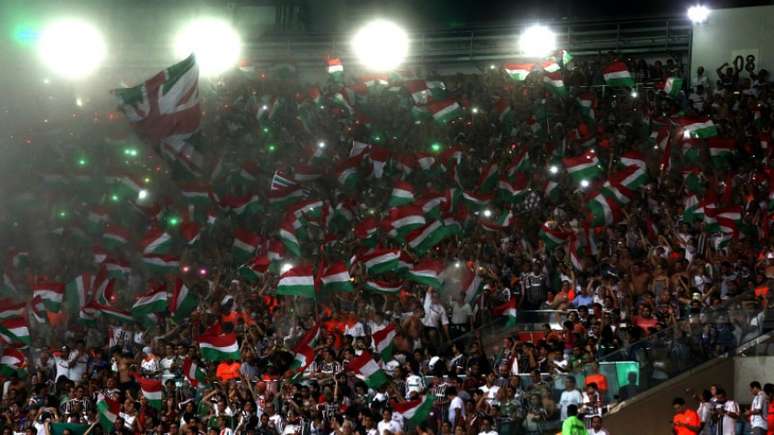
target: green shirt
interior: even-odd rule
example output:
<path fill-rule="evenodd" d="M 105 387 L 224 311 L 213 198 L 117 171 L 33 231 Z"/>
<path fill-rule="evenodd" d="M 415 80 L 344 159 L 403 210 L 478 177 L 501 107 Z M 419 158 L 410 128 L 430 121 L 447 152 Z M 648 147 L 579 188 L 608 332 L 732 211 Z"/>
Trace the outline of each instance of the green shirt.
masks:
<path fill-rule="evenodd" d="M 563 422 L 561 435 L 588 435 L 588 433 L 583 422 L 575 416 L 570 416 Z"/>

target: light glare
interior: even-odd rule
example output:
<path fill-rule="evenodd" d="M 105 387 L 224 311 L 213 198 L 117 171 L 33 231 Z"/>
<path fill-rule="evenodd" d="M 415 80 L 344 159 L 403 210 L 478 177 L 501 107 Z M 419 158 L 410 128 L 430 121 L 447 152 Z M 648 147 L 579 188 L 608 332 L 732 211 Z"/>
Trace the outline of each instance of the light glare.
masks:
<path fill-rule="evenodd" d="M 293 265 L 290 263 L 283 263 L 281 267 L 280 272 L 283 274 L 292 269 Z"/>
<path fill-rule="evenodd" d="M 556 34 L 546 26 L 537 24 L 529 27 L 522 32 L 519 38 L 519 47 L 524 56 L 540 58 L 545 57 L 557 49 L 557 45 L 556 38 Z"/>
<path fill-rule="evenodd" d="M 237 65 L 240 57 L 241 47 L 241 38 L 234 28 L 226 21 L 214 18 L 203 18 L 191 22 L 179 32 L 175 40 L 175 55 L 178 59 L 182 59 L 194 53 L 203 76 L 216 76 Z"/>
<path fill-rule="evenodd" d="M 557 165 L 551 165 L 549 168 L 549 172 L 552 174 L 557 174 L 559 170 L 559 169 Z"/>
<path fill-rule="evenodd" d="M 37 52 L 40 59 L 52 72 L 65 78 L 73 80 L 87 77 L 99 67 L 105 59 L 107 51 L 105 42 L 101 33 L 91 24 L 79 19 L 62 19 L 50 23 L 44 28 L 38 41 Z M 49 84 L 49 79 L 44 79 L 44 83 Z"/>
<path fill-rule="evenodd" d="M 390 21 L 382 19 L 377 19 L 368 23 L 358 30 L 351 42 L 354 53 L 361 63 L 369 70 L 381 72 L 388 72 L 398 67 L 407 57 L 409 45 L 409 39 L 406 31 L 396 24 Z"/>
<path fill-rule="evenodd" d="M 690 7 L 687 12 L 688 18 L 695 24 L 699 24 L 703 23 L 707 20 L 710 13 L 710 9 L 703 5 L 696 5 Z"/>
<path fill-rule="evenodd" d="M 590 184 L 590 182 L 588 180 L 584 179 L 580 181 L 580 186 L 583 188 L 587 188 Z"/>
<path fill-rule="evenodd" d="M 148 194 L 148 191 L 144 189 L 138 192 L 138 198 L 139 200 L 143 200 L 147 198 Z"/>

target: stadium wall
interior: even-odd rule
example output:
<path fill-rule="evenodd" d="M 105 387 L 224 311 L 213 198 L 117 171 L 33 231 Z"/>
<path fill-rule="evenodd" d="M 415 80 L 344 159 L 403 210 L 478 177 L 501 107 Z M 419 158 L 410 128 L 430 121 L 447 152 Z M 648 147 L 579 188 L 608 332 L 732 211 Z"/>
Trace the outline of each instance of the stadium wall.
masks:
<path fill-rule="evenodd" d="M 737 56 L 742 56 L 745 60 L 748 55 L 754 55 L 756 69 L 765 68 L 769 70 L 774 66 L 774 45 L 770 41 L 774 40 L 774 6 L 751 7 L 713 10 L 706 23 L 693 26 L 691 69 L 694 79 L 697 66 L 704 66 L 711 78 L 716 79 L 715 70 L 725 62 L 732 64 Z M 742 73 L 741 77 L 748 77 L 747 73 Z"/>

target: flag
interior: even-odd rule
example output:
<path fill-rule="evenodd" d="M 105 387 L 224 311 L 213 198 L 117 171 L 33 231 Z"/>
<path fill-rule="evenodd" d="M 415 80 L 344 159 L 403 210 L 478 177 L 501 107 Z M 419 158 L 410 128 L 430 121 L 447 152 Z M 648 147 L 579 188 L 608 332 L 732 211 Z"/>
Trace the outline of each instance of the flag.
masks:
<path fill-rule="evenodd" d="M 578 271 L 583 271 L 583 265 L 578 252 L 578 240 L 577 235 L 573 234 L 568 244 L 568 252 L 570 261 L 574 269 Z"/>
<path fill-rule="evenodd" d="M 427 106 L 435 121 L 445 124 L 452 120 L 462 116 L 462 110 L 460 105 L 455 101 L 451 99 L 444 100 L 430 102 Z"/>
<path fill-rule="evenodd" d="M 656 86 L 658 87 L 671 97 L 676 97 L 679 93 L 683 86 L 683 79 L 678 77 L 668 77 L 664 82 Z"/>
<path fill-rule="evenodd" d="M 96 314 L 97 312 L 101 315 L 114 320 L 125 323 L 133 323 L 135 319 L 132 316 L 129 312 L 108 305 L 100 304 L 94 301 L 93 301 L 84 308 L 90 311 L 93 310 Z"/>
<path fill-rule="evenodd" d="M 379 280 L 374 280 L 370 279 L 365 282 L 364 286 L 366 290 L 372 291 L 377 293 L 388 294 L 395 294 L 399 293 L 403 283 L 397 282 L 391 282 Z"/>
<path fill-rule="evenodd" d="M 684 200 L 684 207 L 683 218 L 686 222 L 690 223 L 704 220 L 704 211 L 703 206 L 695 195 L 691 195 Z"/>
<path fill-rule="evenodd" d="M 511 103 L 509 99 L 504 98 L 500 98 L 496 101 L 494 109 L 498 116 L 498 120 L 502 123 L 512 119 L 512 114 Z"/>
<path fill-rule="evenodd" d="M 376 352 L 381 356 L 381 361 L 386 362 L 392 360 L 394 349 L 394 340 L 397 335 L 395 325 L 392 323 L 388 323 L 387 326 L 372 333 L 372 338 Z"/>
<path fill-rule="evenodd" d="M 394 207 L 409 204 L 414 202 L 414 187 L 410 184 L 402 181 L 398 181 L 394 186 L 391 193 L 387 206 L 390 207 Z"/>
<path fill-rule="evenodd" d="M 119 101 L 119 106 L 140 136 L 155 146 L 159 147 L 162 154 L 192 172 L 196 172 L 203 168 L 203 158 L 191 143 L 192 136 L 198 131 L 201 118 L 198 87 L 199 69 L 193 54 L 182 61 L 160 72 L 142 84 L 131 88 L 115 89 L 111 92 Z"/>
<path fill-rule="evenodd" d="M 141 243 L 142 254 L 167 254 L 172 244 L 172 237 L 167 232 L 157 227 L 148 229 Z"/>
<path fill-rule="evenodd" d="M 393 271 L 397 267 L 400 254 L 399 249 L 388 249 L 380 248 L 367 253 L 361 259 L 365 266 L 367 274 L 371 276 Z"/>
<path fill-rule="evenodd" d="M 14 347 L 6 347 L 0 358 L 0 375 L 8 378 L 15 375 L 19 376 L 23 373 L 25 364 L 25 355 Z"/>
<path fill-rule="evenodd" d="M 53 312 L 59 312 L 64 298 L 65 285 L 58 282 L 49 282 L 43 281 L 41 282 L 37 282 L 33 284 L 33 297 L 40 297 L 46 308 L 46 310 Z"/>
<path fill-rule="evenodd" d="M 501 179 L 498 183 L 498 196 L 500 200 L 506 203 L 512 203 L 519 202 L 529 191 L 528 185 L 529 179 L 525 173 L 518 172 L 513 183 L 511 183 L 506 179 Z"/>
<path fill-rule="evenodd" d="M 20 318 L 24 316 L 26 304 L 22 302 L 17 303 L 11 300 L 7 299 L 2 299 L 0 302 L 0 320 L 12 318 Z"/>
<path fill-rule="evenodd" d="M 153 408 L 160 410 L 162 406 L 162 395 L 163 387 L 161 381 L 156 379 L 149 379 L 138 375 L 136 378 L 140 386 L 143 397 L 147 400 L 149 405 Z"/>
<path fill-rule="evenodd" d="M 627 151 L 621 155 L 620 159 L 621 165 L 625 166 L 636 166 L 641 169 L 646 170 L 647 168 L 644 155 L 638 151 Z"/>
<path fill-rule="evenodd" d="M 342 260 L 327 267 L 321 277 L 322 288 L 331 291 L 345 291 L 349 292 L 353 291 L 353 288 L 349 273 L 346 266 Z"/>
<path fill-rule="evenodd" d="M 478 185 L 480 192 L 489 192 L 495 188 L 498 182 L 499 170 L 497 163 L 493 162 L 482 168 Z"/>
<path fill-rule="evenodd" d="M 336 172 L 337 176 L 337 180 L 339 184 L 349 189 L 353 189 L 356 187 L 358 180 L 358 167 L 361 161 L 361 157 L 354 157 L 341 161 L 337 166 Z"/>
<path fill-rule="evenodd" d="M 508 301 L 500 305 L 493 308 L 492 312 L 494 316 L 502 317 L 506 317 L 507 319 L 506 327 L 510 328 L 516 326 L 517 312 L 517 305 L 515 297 L 511 296 Z"/>
<path fill-rule="evenodd" d="M 314 276 L 311 265 L 303 265 L 292 268 L 281 275 L 276 290 L 276 294 L 281 295 L 306 297 L 307 298 L 313 298 L 316 296 L 315 291 Z"/>
<path fill-rule="evenodd" d="M 120 410 L 120 403 L 106 397 L 100 392 L 98 395 L 96 406 L 98 413 L 98 420 L 103 430 L 109 433 L 112 432 L 114 423 L 118 417 Z"/>
<path fill-rule="evenodd" d="M 730 160 L 736 152 L 736 141 L 731 138 L 721 138 L 713 137 L 709 139 L 709 154 L 714 167 L 719 168 L 728 168 L 730 164 Z"/>
<path fill-rule="evenodd" d="M 609 181 L 613 184 L 622 186 L 630 190 L 636 190 L 643 186 L 648 180 L 646 169 L 643 167 L 635 165 L 630 165 L 611 175 Z"/>
<path fill-rule="evenodd" d="M 568 239 L 568 235 L 564 232 L 554 228 L 547 222 L 541 226 L 539 233 L 540 239 L 544 241 L 545 246 L 549 249 L 555 248 L 565 243 Z"/>
<path fill-rule="evenodd" d="M 131 270 L 129 263 L 123 260 L 116 258 L 111 257 L 107 257 L 103 263 L 109 276 L 116 278 L 120 278 L 128 274 Z"/>
<path fill-rule="evenodd" d="M 577 100 L 581 115 L 587 122 L 591 123 L 595 123 L 595 113 L 596 99 L 595 95 L 591 92 L 581 93 L 577 98 Z"/>
<path fill-rule="evenodd" d="M 281 226 L 279 232 L 279 238 L 284 246 L 293 256 L 300 257 L 301 254 L 300 249 L 300 244 L 294 230 L 292 222 L 288 220 L 289 216 L 286 216 L 285 220 Z"/>
<path fill-rule="evenodd" d="M 566 96 L 568 92 L 563 82 L 562 75 L 560 71 L 554 72 L 546 72 L 543 78 L 544 83 L 548 88 L 553 93 L 558 96 Z"/>
<path fill-rule="evenodd" d="M 722 233 L 732 234 L 736 234 L 739 226 L 742 222 L 742 217 L 743 209 L 739 206 L 731 206 L 733 207 L 717 208 L 715 216 L 719 228 Z"/>
<path fill-rule="evenodd" d="M 507 210 L 502 212 L 499 216 L 493 219 L 488 218 L 484 217 L 480 217 L 480 222 L 484 230 L 489 231 L 501 231 L 506 229 L 510 227 L 513 223 L 513 215 L 511 210 Z"/>
<path fill-rule="evenodd" d="M 260 240 L 259 236 L 251 232 L 241 228 L 236 228 L 234 231 L 234 239 L 232 247 L 232 253 L 235 260 L 239 263 L 243 263 L 253 256 L 259 244 Z"/>
<path fill-rule="evenodd" d="M 377 389 L 386 383 L 388 380 L 387 376 L 373 358 L 369 352 L 365 351 L 361 355 L 356 357 L 347 365 L 346 369 L 352 372 L 360 379 L 364 381 L 369 388 L 373 389 Z"/>
<path fill-rule="evenodd" d="M 372 163 L 372 175 L 374 178 L 381 179 L 384 173 L 384 169 L 390 157 L 390 152 L 388 149 L 374 146 L 370 152 L 369 157 Z"/>
<path fill-rule="evenodd" d="M 394 404 L 393 409 L 396 414 L 400 414 L 404 420 L 408 421 L 415 425 L 421 424 L 426 421 L 433 408 L 433 403 L 435 399 L 434 394 L 427 394 L 415 400 L 400 402 Z"/>
<path fill-rule="evenodd" d="M 197 338 L 202 358 L 208 361 L 213 362 L 228 360 L 240 360 L 240 352 L 236 333 L 228 333 L 217 335 L 203 335 Z"/>
<path fill-rule="evenodd" d="M 179 269 L 179 257 L 167 255 L 155 255 L 147 254 L 142 257 L 143 263 L 151 273 L 164 274 L 176 273 Z"/>
<path fill-rule="evenodd" d="M 427 224 L 423 227 L 415 230 L 406 236 L 407 241 L 410 248 L 419 255 L 423 255 L 432 248 L 443 240 L 448 234 L 448 233 L 441 221 L 436 220 Z"/>
<path fill-rule="evenodd" d="M 128 243 L 129 239 L 129 231 L 117 225 L 109 224 L 105 229 L 103 233 L 103 240 L 105 244 L 109 248 L 119 248 L 124 246 Z"/>
<path fill-rule="evenodd" d="M 319 323 L 315 323 L 301 338 L 295 345 L 292 350 L 294 355 L 294 359 L 290 367 L 302 373 L 314 360 L 314 348 L 319 337 L 320 327 Z"/>
<path fill-rule="evenodd" d="M 613 87 L 634 87 L 634 82 L 625 63 L 621 62 L 614 62 L 606 67 L 603 71 L 603 75 L 606 85 Z"/>
<path fill-rule="evenodd" d="M 590 214 L 591 224 L 595 226 L 603 226 L 612 224 L 617 222 L 620 220 L 622 212 L 619 204 L 614 200 L 600 193 L 599 193 L 587 204 Z"/>
<path fill-rule="evenodd" d="M 408 272 L 406 276 L 407 280 L 432 287 L 436 289 L 441 289 L 443 285 L 443 280 L 441 276 L 445 267 L 442 262 L 438 260 L 424 259 L 415 264 Z"/>
<path fill-rule="evenodd" d="M 590 150 L 580 156 L 564 158 L 563 163 L 570 176 L 577 182 L 584 180 L 590 180 L 602 174 L 602 171 L 596 154 Z"/>
<path fill-rule="evenodd" d="M 558 188 L 559 186 L 557 182 L 551 180 L 547 180 L 543 187 L 543 195 L 547 200 L 554 201 L 558 199 L 559 190 Z"/>
<path fill-rule="evenodd" d="M 134 303 L 131 310 L 132 316 L 136 318 L 147 316 L 148 314 L 166 311 L 168 307 L 168 294 L 164 285 L 157 288 L 152 289 L 147 293 L 138 297 Z"/>
<path fill-rule="evenodd" d="M 206 384 L 206 374 L 204 370 L 199 367 L 197 363 L 193 361 L 190 357 L 186 357 L 184 360 L 182 369 L 183 373 L 186 378 L 190 382 L 192 386 L 196 387 L 199 383 Z"/>
<path fill-rule="evenodd" d="M 534 64 L 506 64 L 504 67 L 506 74 L 512 79 L 516 81 L 524 81 L 530 73 L 534 66 Z"/>
<path fill-rule="evenodd" d="M 391 231 L 391 235 L 392 235 L 402 239 L 405 235 L 426 224 L 426 220 L 422 209 L 417 206 L 405 206 L 403 207 L 390 209 L 389 214 L 389 225 L 393 229 L 394 235 Z"/>
<path fill-rule="evenodd" d="M 30 333 L 27 320 L 20 318 L 13 318 L 0 321 L 0 340 L 6 344 L 20 343 L 28 346 L 31 342 Z"/>
<path fill-rule="evenodd" d="M 338 58 L 332 58 L 327 60 L 327 70 L 329 75 L 336 81 L 340 81 L 342 79 L 344 68 L 343 70 L 343 65 L 341 59 L 337 57 Z"/>
<path fill-rule="evenodd" d="M 170 303 L 170 311 L 173 317 L 176 322 L 181 322 L 187 318 L 199 303 L 198 298 L 185 284 L 178 276 L 175 284 Z"/>
<path fill-rule="evenodd" d="M 489 205 L 493 197 L 492 195 L 470 191 L 462 191 L 462 197 L 464 201 L 470 210 L 478 210 Z"/>
<path fill-rule="evenodd" d="M 471 305 L 478 296 L 483 286 L 483 282 L 476 272 L 465 269 L 466 272 L 461 281 L 461 289 L 464 295 L 465 302 Z"/>
<path fill-rule="evenodd" d="M 707 118 L 694 118 L 682 117 L 675 120 L 678 125 L 683 129 L 683 135 L 692 138 L 710 138 L 718 135 L 717 127 L 716 127 L 711 119 Z"/>
<path fill-rule="evenodd" d="M 187 203 L 195 205 L 206 205 L 210 203 L 211 187 L 209 184 L 203 183 L 189 183 L 181 185 L 180 188 L 183 200 Z"/>
<path fill-rule="evenodd" d="M 444 83 L 440 81 L 411 80 L 404 83 L 415 104 L 419 105 L 423 105 L 435 100 L 436 101 L 446 98 L 446 88 Z"/>

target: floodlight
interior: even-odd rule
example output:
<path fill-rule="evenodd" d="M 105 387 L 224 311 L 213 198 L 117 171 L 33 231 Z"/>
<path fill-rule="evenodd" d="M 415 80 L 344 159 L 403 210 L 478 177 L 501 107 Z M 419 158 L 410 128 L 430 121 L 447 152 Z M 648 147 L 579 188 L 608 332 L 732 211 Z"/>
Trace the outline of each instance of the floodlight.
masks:
<path fill-rule="evenodd" d="M 369 70 L 380 72 L 387 72 L 395 69 L 404 61 L 408 54 L 409 42 L 408 35 L 405 30 L 393 22 L 382 19 L 377 19 L 367 23 L 357 31 L 351 42 L 354 53 L 361 63 Z"/>
<path fill-rule="evenodd" d="M 710 9 L 705 6 L 701 5 L 694 5 L 689 8 L 687 12 L 688 18 L 695 24 L 700 24 L 706 22 L 710 13 Z"/>
<path fill-rule="evenodd" d="M 535 24 L 525 29 L 521 34 L 518 41 L 520 50 L 525 56 L 539 58 L 545 57 L 557 49 L 556 34 L 546 26 Z"/>
<path fill-rule="evenodd" d="M 557 165 L 551 165 L 549 168 L 549 172 L 552 174 L 557 174 L 559 171 L 559 169 Z"/>
<path fill-rule="evenodd" d="M 590 184 L 589 180 L 585 179 L 582 179 L 580 182 L 581 189 L 582 188 L 587 188 Z"/>
<path fill-rule="evenodd" d="M 175 39 L 174 52 L 177 59 L 182 59 L 194 52 L 202 76 L 217 76 L 238 64 L 241 50 L 241 39 L 237 31 L 225 20 L 214 18 L 201 18 L 191 22 L 180 31 Z"/>
<path fill-rule="evenodd" d="M 294 267 L 293 266 L 291 263 L 290 263 L 282 263 L 280 271 L 282 275 Z"/>
<path fill-rule="evenodd" d="M 50 22 L 44 27 L 37 44 L 37 52 L 40 59 L 52 72 L 62 77 L 73 80 L 85 78 L 96 70 L 106 58 L 107 50 L 103 35 L 91 24 L 83 20 L 72 18 L 68 18 Z M 47 84 L 51 81 L 46 78 L 43 82 Z"/>

